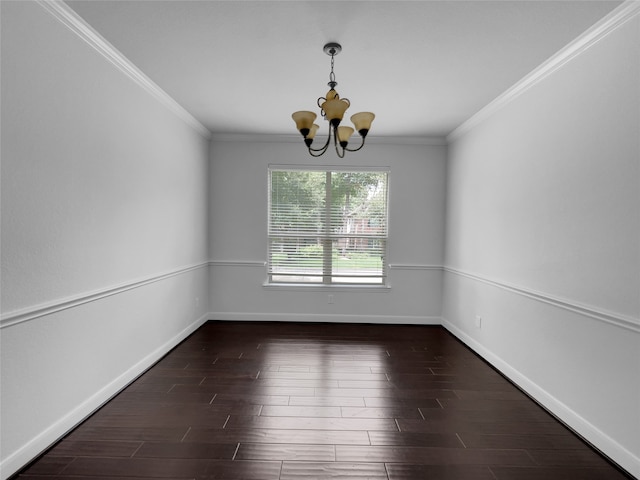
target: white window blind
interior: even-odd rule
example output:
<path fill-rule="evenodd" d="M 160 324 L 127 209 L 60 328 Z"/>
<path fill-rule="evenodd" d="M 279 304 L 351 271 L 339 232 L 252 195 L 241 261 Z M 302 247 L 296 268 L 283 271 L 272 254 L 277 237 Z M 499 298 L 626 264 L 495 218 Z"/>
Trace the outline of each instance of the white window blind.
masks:
<path fill-rule="evenodd" d="M 271 168 L 269 172 L 268 274 L 270 283 L 373 284 L 385 284 L 386 273 L 388 172 L 365 171 L 296 170 Z"/>

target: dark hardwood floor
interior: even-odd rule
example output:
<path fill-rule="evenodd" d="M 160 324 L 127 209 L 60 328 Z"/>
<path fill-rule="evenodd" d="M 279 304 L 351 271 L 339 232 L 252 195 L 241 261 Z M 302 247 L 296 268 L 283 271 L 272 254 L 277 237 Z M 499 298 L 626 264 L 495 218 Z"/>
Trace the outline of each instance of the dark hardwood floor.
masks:
<path fill-rule="evenodd" d="M 137 380 L 21 473 L 19 479 L 129 479 L 153 478 L 169 480 L 204 479 L 384 479 L 391 480 L 424 479 L 485 480 L 622 479 L 626 477 L 441 327 L 322 324 L 208 322 Z"/>

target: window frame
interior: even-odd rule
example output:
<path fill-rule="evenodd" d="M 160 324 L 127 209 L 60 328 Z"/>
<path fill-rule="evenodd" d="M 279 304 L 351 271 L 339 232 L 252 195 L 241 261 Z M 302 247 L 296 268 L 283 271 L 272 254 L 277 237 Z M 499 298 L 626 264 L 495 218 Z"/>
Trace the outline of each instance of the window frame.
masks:
<path fill-rule="evenodd" d="M 359 289 L 365 291 L 388 291 L 390 288 L 388 276 L 389 266 L 388 262 L 390 233 L 389 228 L 389 196 L 390 188 L 389 181 L 391 169 L 385 166 L 327 165 L 297 165 L 269 164 L 267 170 L 267 232 L 266 244 L 267 248 L 266 279 L 264 287 L 280 289 L 299 289 L 309 290 L 342 289 L 352 291 Z M 327 274 L 326 267 L 326 262 L 333 264 L 332 254 L 327 255 L 326 252 L 332 250 L 324 248 L 323 253 L 322 281 L 318 282 L 306 281 L 273 281 L 273 276 L 278 275 L 271 272 L 271 238 L 278 238 L 270 233 L 272 206 L 271 194 L 272 176 L 273 171 L 307 171 L 327 173 L 342 172 L 365 173 L 369 172 L 386 174 L 385 197 L 386 230 L 383 241 L 385 246 L 381 251 L 383 255 L 381 275 L 374 276 L 381 279 L 380 283 L 358 282 L 337 282 L 333 280 L 334 275 L 332 269 Z M 327 236 L 317 236 L 325 241 L 331 241 L 331 234 Z M 327 205 L 327 210 L 331 209 Z M 367 278 L 363 274 L 362 278 Z"/>

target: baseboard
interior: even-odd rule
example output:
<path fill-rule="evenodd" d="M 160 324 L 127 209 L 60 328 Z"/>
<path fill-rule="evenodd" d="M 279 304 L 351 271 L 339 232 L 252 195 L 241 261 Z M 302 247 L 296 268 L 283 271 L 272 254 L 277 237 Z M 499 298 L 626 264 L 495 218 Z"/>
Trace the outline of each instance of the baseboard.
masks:
<path fill-rule="evenodd" d="M 430 316 L 405 316 L 383 315 L 358 315 L 336 314 L 303 314 L 281 313 L 215 312 L 209 312 L 209 320 L 234 321 L 297 322 L 341 323 L 384 324 L 430 325 L 440 325 L 441 321 L 440 317 Z"/>
<path fill-rule="evenodd" d="M 193 322 L 187 327 L 141 360 L 50 426 L 5 459 L 0 464 L 0 480 L 5 480 L 25 466 L 112 398 L 143 373 L 208 320 L 209 316 L 205 314 Z"/>
<path fill-rule="evenodd" d="M 494 367 L 518 387 L 586 441 L 622 468 L 636 477 L 640 477 L 640 459 L 635 455 L 603 432 L 551 394 L 524 375 L 445 318 L 441 318 L 441 325 Z"/>

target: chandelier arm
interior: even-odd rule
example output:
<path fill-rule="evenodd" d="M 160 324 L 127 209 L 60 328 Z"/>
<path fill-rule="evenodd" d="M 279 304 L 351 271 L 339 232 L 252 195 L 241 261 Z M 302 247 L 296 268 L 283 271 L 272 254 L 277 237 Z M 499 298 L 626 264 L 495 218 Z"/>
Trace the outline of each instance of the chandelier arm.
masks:
<path fill-rule="evenodd" d="M 329 124 L 329 129 L 326 142 L 323 147 L 322 147 L 318 149 L 311 148 L 310 145 L 308 148 L 310 153 L 313 152 L 323 152 L 318 155 L 313 155 L 315 156 L 319 156 L 323 154 L 327 149 L 330 143 L 331 137 L 331 124 Z M 334 131 L 334 135 L 335 137 L 335 133 Z"/>
<path fill-rule="evenodd" d="M 360 150 L 364 147 L 365 143 L 365 138 L 367 137 L 360 137 L 362 138 L 362 142 L 360 146 L 357 148 L 353 149 L 347 148 L 345 146 L 345 150 L 351 152 L 355 152 Z"/>
<path fill-rule="evenodd" d="M 319 153 L 314 153 L 310 148 L 309 150 L 309 154 L 313 157 L 317 157 L 315 158 L 322 156 L 326 151 L 326 149 L 320 150 L 316 150 L 316 152 L 321 152 Z"/>
<path fill-rule="evenodd" d="M 329 142 L 327 142 L 323 148 L 319 149 L 313 149 L 309 148 L 308 150 L 310 155 L 314 157 L 319 157 L 323 155 L 327 150 L 329 146 Z"/>
<path fill-rule="evenodd" d="M 317 100 L 317 105 L 321 110 L 321 116 L 324 117 L 326 116 L 322 108 L 322 103 L 326 102 L 328 100 L 324 97 L 319 97 Z"/>
<path fill-rule="evenodd" d="M 345 154 L 345 150 L 342 146 L 342 152 L 340 152 L 339 146 L 337 138 L 337 129 L 338 128 L 334 129 L 334 145 L 336 153 L 337 154 L 339 158 L 344 158 Z"/>

